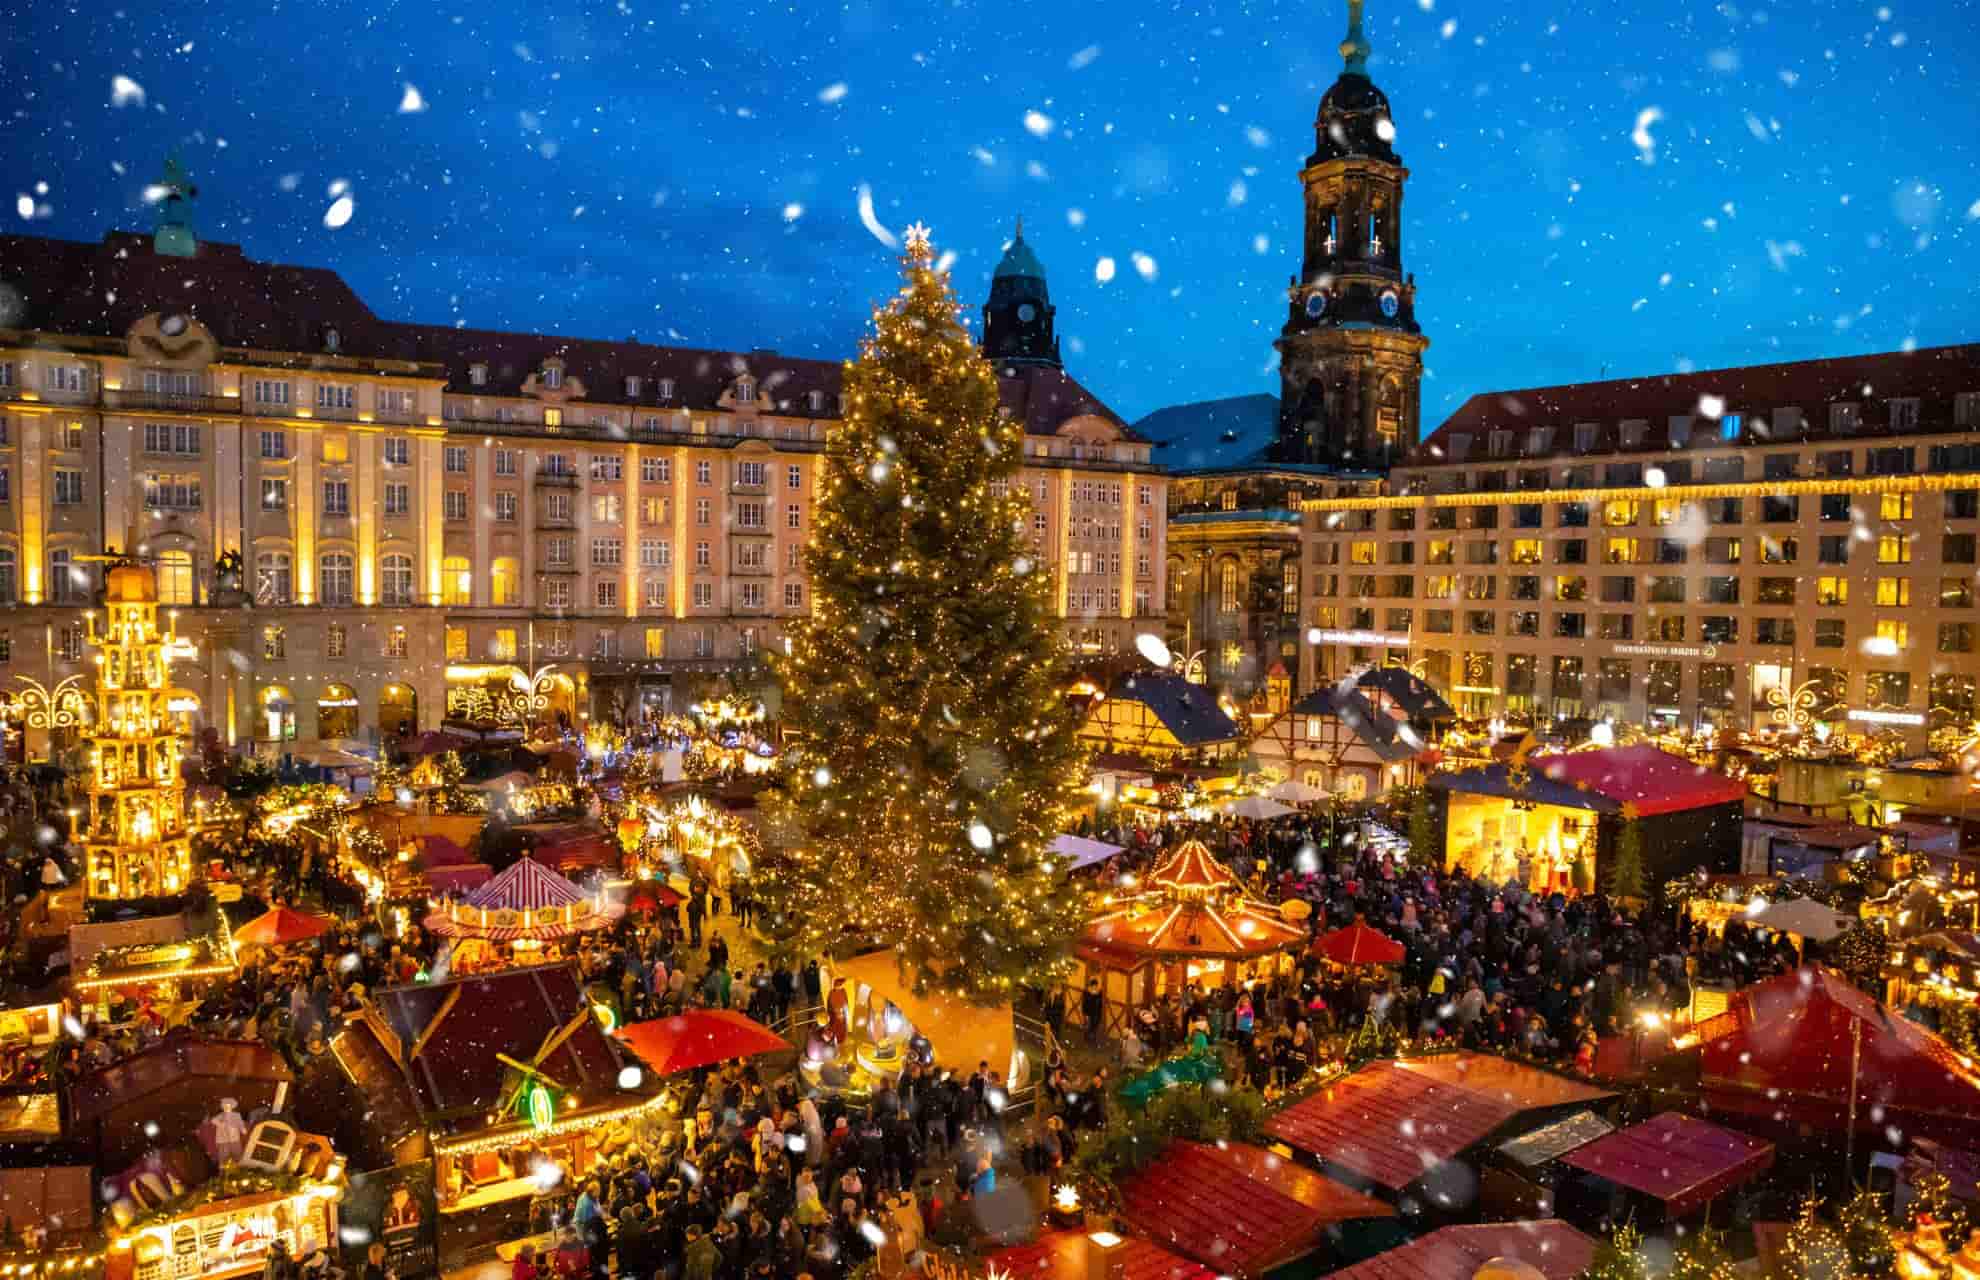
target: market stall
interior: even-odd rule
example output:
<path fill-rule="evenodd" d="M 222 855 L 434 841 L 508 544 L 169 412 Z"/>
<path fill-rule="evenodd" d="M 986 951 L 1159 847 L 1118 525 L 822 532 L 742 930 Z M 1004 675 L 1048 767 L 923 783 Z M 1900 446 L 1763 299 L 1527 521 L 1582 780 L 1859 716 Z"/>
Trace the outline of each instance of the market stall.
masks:
<path fill-rule="evenodd" d="M 1679 1112 L 1663 1112 L 1642 1123 L 1605 1135 L 1560 1156 L 1561 1162 L 1604 1184 L 1592 1207 L 1601 1211 L 1590 1216 L 1623 1221 L 1637 1208 L 1654 1208 L 1664 1219 L 1680 1218 L 1704 1207 L 1717 1197 L 1756 1178 L 1774 1165 L 1774 1144 Z"/>
<path fill-rule="evenodd" d="M 270 1121 L 256 1125 L 244 1142 L 237 1165 L 219 1169 L 202 1182 L 126 1221 L 112 1217 L 105 1260 L 105 1280 L 244 1280 L 264 1274 L 277 1245 L 292 1259 L 304 1259 L 320 1250 L 333 1254 L 339 1247 L 337 1207 L 344 1190 L 344 1166 L 323 1136 L 301 1133 L 280 1122 Z"/>
<path fill-rule="evenodd" d="M 452 1266 L 473 1249 L 534 1234 L 555 1210 L 566 1210 L 569 1197 L 602 1158 L 642 1137 L 644 1126 L 669 1114 L 668 1094 L 607 1033 L 573 964 L 506 969 L 474 977 L 380 989 L 348 1022 L 304 1082 L 313 1107 L 339 1117 L 338 1145 L 367 1169 L 432 1160 L 442 1266 Z"/>
<path fill-rule="evenodd" d="M 1100 982 L 1109 1034 L 1121 1034 L 1140 1010 L 1191 984 L 1243 986 L 1291 964 L 1291 953 L 1308 939 L 1304 921 L 1289 914 L 1306 908 L 1299 902 L 1283 907 L 1249 897 L 1235 873 L 1218 861 L 1201 842 L 1190 840 L 1178 846 L 1144 878 L 1136 892 L 1108 896 L 1081 935 L 1067 989 L 1069 1002 L 1076 1005 L 1089 980 Z"/>
<path fill-rule="evenodd" d="M 567 879 L 526 857 L 461 898 L 446 900 L 422 922 L 428 931 L 445 938 L 492 945 L 471 949 L 487 958 L 491 967 L 507 963 L 526 964 L 541 959 L 545 943 L 605 928 L 624 913 L 624 906 L 607 901 L 602 891 L 588 895 Z M 468 948 L 456 947 L 453 972 L 461 972 Z"/>
<path fill-rule="evenodd" d="M 735 879 L 747 878 L 761 849 L 752 824 L 703 796 L 690 794 L 660 801 L 644 800 L 634 810 L 646 823 L 644 836 L 637 841 L 630 871 L 642 880 L 658 874 L 700 877 L 724 893 Z"/>
<path fill-rule="evenodd" d="M 70 926 L 70 989 L 78 1004 L 109 1020 L 113 995 L 137 1002 L 158 1012 L 169 1025 L 176 1025 L 205 992 L 235 976 L 238 970 L 232 939 L 224 914 L 218 910 Z"/>
<path fill-rule="evenodd" d="M 1573 1280 L 1588 1270 L 1595 1257 L 1596 1241 L 1567 1223 L 1553 1218 L 1512 1222 L 1450 1226 L 1435 1230 L 1408 1243 L 1335 1273 L 1332 1280 L 1518 1280 Z"/>
<path fill-rule="evenodd" d="M 1154 1162 L 1122 1181 L 1120 1217 L 1140 1235 L 1197 1262 L 1217 1268 L 1219 1274 L 1255 1280 L 1277 1269 L 1327 1249 L 1350 1224 L 1383 1222 L 1395 1216 L 1394 1208 L 1257 1147 L 1240 1143 L 1172 1141 Z"/>
<path fill-rule="evenodd" d="M 1745 784 L 1646 745 L 1513 758 L 1468 769 L 1435 773 L 1427 780 L 1431 823 L 1447 867 L 1493 883 L 1516 883 L 1534 892 L 1585 890 L 1599 882 L 1602 867 L 1625 839 L 1633 843 L 1648 886 L 1703 868 L 1707 871 L 1734 871 L 1740 862 Z"/>

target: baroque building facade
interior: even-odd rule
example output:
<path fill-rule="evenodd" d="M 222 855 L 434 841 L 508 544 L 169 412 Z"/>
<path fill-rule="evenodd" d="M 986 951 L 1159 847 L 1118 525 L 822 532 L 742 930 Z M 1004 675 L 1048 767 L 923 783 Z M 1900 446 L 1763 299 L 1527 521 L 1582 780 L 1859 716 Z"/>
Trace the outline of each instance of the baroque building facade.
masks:
<path fill-rule="evenodd" d="M 626 714 L 646 700 L 685 702 L 700 685 L 740 671 L 809 605 L 804 567 L 817 462 L 840 411 L 840 365 L 762 351 L 730 352 L 402 323 L 378 317 L 333 270 L 252 260 L 237 246 L 196 240 L 184 175 L 168 170 L 157 234 L 110 233 L 100 244 L 0 236 L 0 605 L 0 671 L 53 686 L 83 664 L 84 617 L 103 589 L 92 554 L 115 548 L 154 564 L 160 600 L 189 646 L 174 675 L 201 698 L 200 720 L 232 744 L 377 737 L 513 704 L 567 717 Z M 1035 545 L 1057 574 L 1057 613 L 1075 650 L 1091 656 L 1122 652 L 1162 614 L 1167 485 L 1145 442 L 1059 366 L 1042 276 L 1019 282 L 1000 265 L 990 310 L 1030 308 L 1025 351 L 996 354 L 1004 411 L 1024 420 Z M 1005 259 L 1029 271 L 1038 261 L 1019 238 Z"/>
<path fill-rule="evenodd" d="M 1200 657 L 1202 677 L 1234 692 L 1270 699 L 1277 678 L 1300 677 L 1304 573 L 1300 508 L 1342 476 L 1372 481 L 1417 445 L 1423 353 L 1429 344 L 1417 321 L 1415 279 L 1404 270 L 1402 200 L 1409 174 L 1395 148 L 1396 132 L 1387 96 L 1370 79 L 1361 0 L 1350 0 L 1341 74 L 1321 99 L 1314 123 L 1314 148 L 1299 169 L 1303 214 L 1301 268 L 1286 286 L 1286 309 L 1277 341 L 1281 394 L 1239 397 L 1164 408 L 1137 423 L 1135 430 L 1156 443 L 1155 459 L 1171 470 L 1170 552 L 1166 568 L 1167 632 L 1172 648 Z"/>
<path fill-rule="evenodd" d="M 1369 662 L 1406 662 L 1468 718 L 1544 726 L 1601 720 L 1695 729 L 1899 731 L 1920 745 L 1929 729 L 1967 727 L 1980 718 L 1980 611 L 1980 344 L 1499 392 L 1474 396 L 1382 481 L 1339 479 L 1304 504 L 1308 586 L 1305 619 L 1324 641 L 1304 650 L 1307 682 L 1333 680 Z"/>

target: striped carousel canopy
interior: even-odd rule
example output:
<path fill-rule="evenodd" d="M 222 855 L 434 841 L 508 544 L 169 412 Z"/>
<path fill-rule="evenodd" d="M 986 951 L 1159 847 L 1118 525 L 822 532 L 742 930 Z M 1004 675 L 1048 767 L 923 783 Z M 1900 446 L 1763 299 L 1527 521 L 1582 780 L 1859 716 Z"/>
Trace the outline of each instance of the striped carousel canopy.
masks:
<path fill-rule="evenodd" d="M 523 858 L 466 896 L 463 905 L 485 910 L 533 911 L 553 907 L 567 907 L 586 902 L 588 897 L 570 880 L 528 858 Z"/>
<path fill-rule="evenodd" d="M 624 906 L 588 896 L 567 878 L 525 857 L 460 900 L 447 902 L 423 921 L 426 929 L 445 937 L 479 937 L 491 941 L 550 940 L 605 927 L 624 913 Z"/>

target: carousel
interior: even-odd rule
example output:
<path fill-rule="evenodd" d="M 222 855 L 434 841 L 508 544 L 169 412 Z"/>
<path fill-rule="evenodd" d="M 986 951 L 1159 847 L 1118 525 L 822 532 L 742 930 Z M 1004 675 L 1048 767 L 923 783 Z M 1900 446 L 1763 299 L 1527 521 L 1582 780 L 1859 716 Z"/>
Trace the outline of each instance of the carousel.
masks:
<path fill-rule="evenodd" d="M 606 928 L 623 915 L 624 906 L 607 901 L 602 891 L 589 895 L 566 878 L 526 857 L 463 897 L 446 900 L 422 922 L 428 931 L 451 940 L 450 972 L 458 974 L 543 962 L 545 944 Z"/>
<path fill-rule="evenodd" d="M 1097 981 L 1105 1002 L 1106 1029 L 1110 1035 L 1124 1032 L 1140 1010 L 1192 985 L 1243 987 L 1291 965 L 1291 955 L 1308 941 L 1303 915 L 1310 908 L 1298 901 L 1279 906 L 1249 897 L 1236 875 L 1213 856 L 1200 841 L 1185 841 L 1156 866 L 1131 896 L 1110 895 L 1081 936 L 1067 993 L 1075 1005 L 1090 981 Z"/>

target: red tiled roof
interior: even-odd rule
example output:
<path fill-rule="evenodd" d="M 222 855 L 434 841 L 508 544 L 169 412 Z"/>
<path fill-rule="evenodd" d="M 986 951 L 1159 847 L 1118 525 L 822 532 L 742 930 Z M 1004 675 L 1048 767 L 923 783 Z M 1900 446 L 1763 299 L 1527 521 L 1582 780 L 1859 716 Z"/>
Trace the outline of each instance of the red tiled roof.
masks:
<path fill-rule="evenodd" d="M 1222 1146 L 1176 1141 L 1153 1163 L 1122 1184 L 1123 1218 L 1135 1231 L 1224 1274 L 1255 1277 L 1312 1251 L 1325 1227 L 1334 1222 L 1386 1212 L 1386 1207 L 1346 1191 L 1320 1208 L 1304 1202 L 1272 1182 L 1258 1180 L 1259 1157 L 1232 1143 Z"/>
<path fill-rule="evenodd" d="M 1409 1243 L 1332 1274 L 1332 1280 L 1470 1280 L 1484 1264 L 1495 1259 L 1511 1259 L 1534 1267 L 1548 1280 L 1572 1280 L 1592 1262 L 1596 1246 L 1595 1240 L 1556 1218 L 1508 1223 L 1453 1226 L 1434 1231 Z"/>
<path fill-rule="evenodd" d="M 252 349 L 267 356 L 324 352 L 327 332 L 337 330 L 339 355 L 438 366 L 451 394 L 516 397 L 550 357 L 562 359 L 566 375 L 583 386 L 582 403 L 628 406 L 656 414 L 716 408 L 740 374 L 754 374 L 765 408 L 785 417 L 836 417 L 842 365 L 836 360 L 797 358 L 762 349 L 745 353 L 522 332 L 402 323 L 379 318 L 333 269 L 256 261 L 235 244 L 202 241 L 191 259 L 157 255 L 148 235 L 112 231 L 100 243 L 0 235 L 0 282 L 19 294 L 19 314 L 0 313 L 0 327 L 41 330 L 56 335 L 122 338 L 146 314 L 177 311 L 199 320 L 223 347 Z M 1072 417 L 1095 414 L 1137 440 L 1117 415 L 1074 379 L 1057 368 L 998 367 L 1000 399 L 1033 435 L 1053 435 Z M 484 365 L 485 382 L 473 384 L 469 368 Z M 628 396 L 627 377 L 640 378 L 638 396 Z M 661 380 L 673 382 L 673 396 L 659 397 Z M 817 410 L 810 407 L 812 391 L 825 397 Z"/>
<path fill-rule="evenodd" d="M 1481 1055 L 1457 1055 L 1450 1060 L 1426 1059 L 1432 1070 L 1417 1070 L 1414 1063 L 1379 1062 L 1324 1088 L 1270 1119 L 1265 1130 L 1273 1137 L 1390 1190 L 1400 1191 L 1435 1166 L 1485 1139 L 1522 1112 L 1599 1100 L 1612 1095 L 1532 1068 Z"/>
<path fill-rule="evenodd" d="M 1668 1215 L 1684 1215 L 1773 1166 L 1774 1144 L 1677 1112 L 1665 1112 L 1639 1124 L 1604 1136 L 1561 1156 L 1561 1162 L 1662 1201 Z"/>
<path fill-rule="evenodd" d="M 1745 784 L 1647 744 L 1534 757 L 1529 766 L 1548 780 L 1590 789 L 1620 804 L 1631 805 L 1639 815 L 1648 816 L 1743 801 L 1748 791 Z"/>
<path fill-rule="evenodd" d="M 1572 455 L 1574 425 L 1594 422 L 1599 428 L 1593 454 L 1615 450 L 1621 421 L 1644 420 L 1643 440 L 1631 455 L 1670 453 L 1669 418 L 1696 415 L 1702 396 L 1720 397 L 1728 412 L 1748 415 L 1748 425 L 1780 408 L 1800 408 L 1805 421 L 1802 430 L 1773 437 L 1780 442 L 1829 438 L 1827 405 L 1836 402 L 1866 402 L 1860 428 L 1842 439 L 1872 442 L 1887 430 L 1880 402 L 1891 397 L 1918 397 L 1920 431 L 1944 430 L 1952 427 L 1954 396 L 1980 389 L 1980 343 L 1926 349 L 1482 393 L 1472 397 L 1424 441 L 1410 461 L 1417 465 L 1458 461 L 1447 456 L 1451 433 L 1469 433 L 1474 443 L 1463 461 L 1482 462 L 1483 435 L 1494 429 L 1512 430 L 1517 461 Z M 1724 445 L 1714 423 L 1700 420 L 1691 429 L 1693 447 Z M 1542 452 L 1526 454 L 1528 428 L 1554 427 L 1553 438 Z"/>
<path fill-rule="evenodd" d="M 1086 1264 L 1087 1236 L 1082 1230 L 1046 1232 L 1033 1242 L 996 1252 L 987 1259 L 991 1268 L 1013 1280 L 1087 1280 Z M 1180 1256 L 1140 1237 L 1127 1237 L 1121 1251 L 1119 1280 L 1212 1280 L 1219 1273 Z"/>

